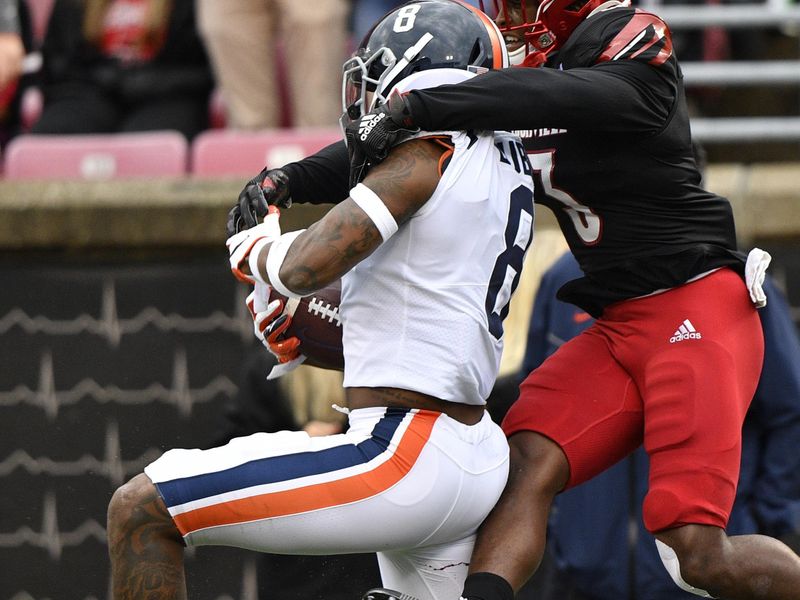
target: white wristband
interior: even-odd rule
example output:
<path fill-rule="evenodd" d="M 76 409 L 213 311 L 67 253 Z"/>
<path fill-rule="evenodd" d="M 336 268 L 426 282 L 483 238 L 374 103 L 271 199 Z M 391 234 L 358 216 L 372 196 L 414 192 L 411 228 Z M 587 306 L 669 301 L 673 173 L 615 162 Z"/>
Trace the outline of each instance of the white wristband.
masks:
<path fill-rule="evenodd" d="M 362 183 L 360 183 L 351 189 L 349 195 L 353 200 L 370 218 L 380 233 L 384 242 L 397 232 L 398 226 L 394 218 L 381 199 L 376 193 Z"/>
<path fill-rule="evenodd" d="M 300 298 L 303 296 L 294 292 L 287 288 L 280 278 L 279 272 L 288 251 L 295 238 L 305 231 L 305 229 L 284 233 L 272 242 L 266 262 L 267 275 L 269 279 L 269 284 L 279 293 L 289 298 Z"/>
<path fill-rule="evenodd" d="M 271 242 L 271 238 L 261 238 L 254 244 L 249 253 L 248 259 L 248 263 L 250 270 L 250 272 L 256 281 L 266 284 L 262 277 L 258 268 L 258 259 L 261 252 L 265 246 Z"/>

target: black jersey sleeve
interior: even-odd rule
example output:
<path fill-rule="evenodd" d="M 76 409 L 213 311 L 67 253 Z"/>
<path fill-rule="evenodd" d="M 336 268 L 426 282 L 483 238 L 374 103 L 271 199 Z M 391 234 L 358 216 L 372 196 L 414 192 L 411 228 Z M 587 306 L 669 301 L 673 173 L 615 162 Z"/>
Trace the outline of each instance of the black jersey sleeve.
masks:
<path fill-rule="evenodd" d="M 349 163 L 348 152 L 344 142 L 338 141 L 324 148 L 315 154 L 293 163 L 289 163 L 282 168 L 288 175 L 291 198 L 293 202 L 315 204 L 338 203 L 346 199 L 349 195 Z"/>
<path fill-rule="evenodd" d="M 594 131 L 655 133 L 664 126 L 677 95 L 677 83 L 657 68 L 635 61 L 603 62 L 592 67 L 563 70 L 551 68 L 526 68 L 516 67 L 488 72 L 463 83 L 410 92 L 408 98 L 415 121 L 424 130 L 523 130 L 543 128 L 581 129 Z"/>

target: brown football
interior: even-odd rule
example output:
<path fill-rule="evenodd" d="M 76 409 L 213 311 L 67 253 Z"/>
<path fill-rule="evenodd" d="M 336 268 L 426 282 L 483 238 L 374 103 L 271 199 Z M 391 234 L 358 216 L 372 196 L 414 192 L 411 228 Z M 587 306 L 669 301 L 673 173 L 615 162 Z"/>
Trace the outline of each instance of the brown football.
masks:
<path fill-rule="evenodd" d="M 286 303 L 287 311 L 292 318 L 291 324 L 284 333 L 284 337 L 297 337 L 301 343 L 299 347 L 300 352 L 306 356 L 306 364 L 331 369 L 343 370 L 344 362 L 342 348 L 342 328 L 340 314 L 341 282 L 338 280 L 328 286 L 298 300 L 290 300 L 272 289 L 269 300 L 281 299 Z"/>

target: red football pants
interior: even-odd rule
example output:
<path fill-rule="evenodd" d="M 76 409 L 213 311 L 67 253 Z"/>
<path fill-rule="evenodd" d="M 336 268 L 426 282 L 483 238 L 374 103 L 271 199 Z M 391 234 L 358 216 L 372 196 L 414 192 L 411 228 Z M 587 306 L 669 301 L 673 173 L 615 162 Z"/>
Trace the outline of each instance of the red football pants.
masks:
<path fill-rule="evenodd" d="M 645 526 L 652 532 L 690 523 L 726 526 L 735 495 L 740 465 L 742 423 L 758 382 L 763 360 L 763 336 L 759 319 L 742 279 L 730 269 L 722 269 L 694 282 L 652 296 L 620 302 L 609 307 L 595 324 L 559 349 L 521 384 L 519 400 L 512 406 L 502 425 L 508 437 L 521 430 L 540 432 L 560 445 L 569 461 L 570 477 L 567 487 L 575 486 L 609 467 L 643 444 L 650 457 L 649 490 L 642 509 Z"/>

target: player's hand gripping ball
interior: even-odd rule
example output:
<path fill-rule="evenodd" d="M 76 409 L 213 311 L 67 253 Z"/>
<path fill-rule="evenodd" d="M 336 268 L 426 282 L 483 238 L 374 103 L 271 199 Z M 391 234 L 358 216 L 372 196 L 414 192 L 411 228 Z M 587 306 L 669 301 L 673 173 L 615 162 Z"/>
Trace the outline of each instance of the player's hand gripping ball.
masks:
<path fill-rule="evenodd" d="M 342 350 L 342 331 L 340 309 L 340 299 L 341 291 L 340 280 L 330 285 L 298 300 L 286 298 L 274 290 L 269 291 L 269 306 L 281 306 L 280 310 L 262 330 L 266 339 L 265 343 L 271 352 L 277 356 L 279 361 L 285 362 L 303 354 L 306 358 L 305 364 L 331 369 L 341 370 L 345 366 Z"/>
<path fill-rule="evenodd" d="M 300 356 L 299 346 L 301 341 L 295 337 L 285 337 L 285 333 L 291 323 L 291 317 L 285 313 L 285 303 L 283 299 L 275 299 L 269 300 L 269 294 L 264 294 L 264 287 L 258 281 L 254 290 L 247 298 L 246 303 L 254 323 L 254 334 L 261 342 L 277 359 L 279 363 L 284 364 L 296 359 Z"/>

